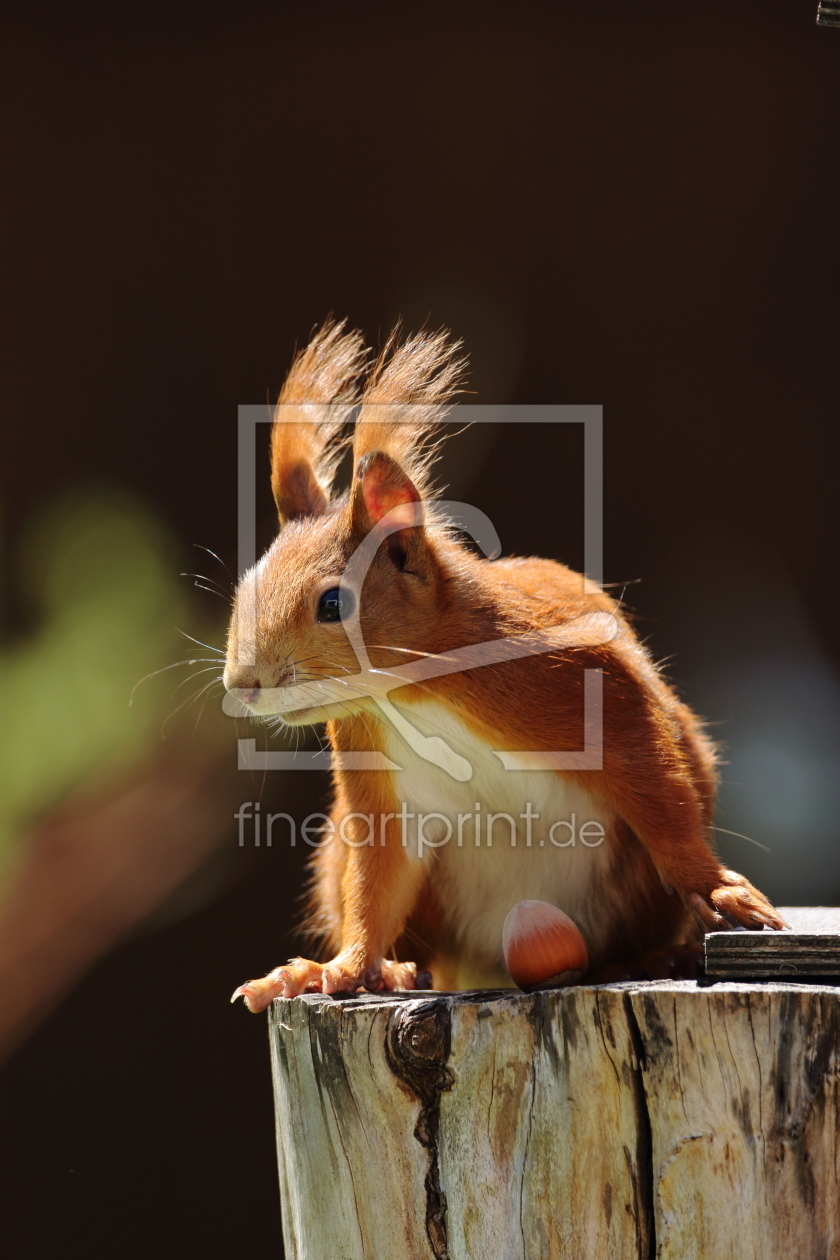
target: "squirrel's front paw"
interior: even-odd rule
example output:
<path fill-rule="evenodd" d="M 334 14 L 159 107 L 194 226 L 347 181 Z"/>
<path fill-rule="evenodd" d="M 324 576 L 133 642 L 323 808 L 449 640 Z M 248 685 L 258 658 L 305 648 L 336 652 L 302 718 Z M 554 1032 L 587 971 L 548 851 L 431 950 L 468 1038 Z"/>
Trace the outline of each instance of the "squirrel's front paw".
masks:
<path fill-rule="evenodd" d="M 756 930 L 765 927 L 780 930 L 788 926 L 768 900 L 745 878 L 736 872 L 721 868 L 718 885 L 704 896 L 695 892 L 685 896 L 686 905 L 694 912 L 705 932 L 725 930 L 731 926 L 729 920 L 746 928 Z"/>
<path fill-rule="evenodd" d="M 305 992 L 319 992 L 322 988 L 324 967 L 319 963 L 301 958 L 294 958 L 284 966 L 276 968 L 263 978 L 247 982 L 239 987 L 231 997 L 232 1002 L 241 996 L 250 1011 L 256 1013 L 265 1010 L 276 997 L 290 998 Z"/>
<path fill-rule="evenodd" d="M 417 969 L 414 963 L 402 963 L 385 959 L 378 965 L 365 969 L 356 957 L 349 955 L 339 955 L 325 965 L 302 958 L 294 958 L 284 966 L 275 969 L 262 979 L 252 980 L 240 986 L 232 995 L 231 1002 L 242 996 L 249 1011 L 256 1013 L 265 1010 L 276 997 L 291 998 L 306 992 L 322 992 L 326 994 L 354 992 L 362 986 L 369 992 L 401 990 L 414 990 L 417 986 Z M 422 987 L 431 987 L 431 978 L 424 972 Z"/>
<path fill-rule="evenodd" d="M 392 960 L 384 959 L 379 966 L 367 970 L 364 977 L 364 986 L 370 992 L 402 990 L 414 990 L 418 988 L 431 988 L 431 977 L 425 972 L 419 978 L 416 965 L 412 962 L 400 963 Z M 418 979 L 423 982 L 418 984 Z"/>
<path fill-rule="evenodd" d="M 384 959 L 377 965 L 362 969 L 354 957 L 341 955 L 324 966 L 322 989 L 324 993 L 353 992 L 361 986 L 370 992 L 401 990 L 414 990 L 417 986 L 417 968 L 413 962 L 401 963 L 392 960 Z"/>

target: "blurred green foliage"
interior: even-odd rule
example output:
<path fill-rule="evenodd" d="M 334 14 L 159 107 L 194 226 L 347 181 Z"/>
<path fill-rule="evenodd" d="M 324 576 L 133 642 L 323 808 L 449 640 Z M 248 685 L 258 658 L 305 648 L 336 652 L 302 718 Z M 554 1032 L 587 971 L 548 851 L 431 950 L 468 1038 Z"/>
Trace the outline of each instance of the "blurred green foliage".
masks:
<path fill-rule="evenodd" d="M 108 779 L 141 759 L 161 737 L 164 716 L 197 684 L 187 685 L 174 700 L 170 698 L 180 679 L 201 667 L 167 671 L 150 679 L 130 698 L 138 681 L 178 659 L 214 656 L 176 633 L 188 609 L 173 541 L 144 505 L 120 491 L 98 488 L 75 492 L 49 505 L 29 530 L 21 547 L 19 582 L 22 597 L 36 618 L 32 634 L 0 650 L 0 864 L 10 857 L 27 826 L 77 785 Z"/>

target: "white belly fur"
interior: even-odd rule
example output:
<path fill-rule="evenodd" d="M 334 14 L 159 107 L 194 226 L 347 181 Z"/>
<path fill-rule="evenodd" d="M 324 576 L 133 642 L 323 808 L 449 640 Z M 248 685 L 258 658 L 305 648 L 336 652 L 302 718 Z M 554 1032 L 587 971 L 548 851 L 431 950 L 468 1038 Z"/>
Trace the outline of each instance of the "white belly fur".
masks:
<path fill-rule="evenodd" d="M 470 781 L 459 782 L 446 771 L 420 757 L 385 720 L 386 755 L 403 769 L 393 774 L 398 803 L 405 803 L 407 814 L 443 814 L 453 828 L 449 840 L 435 848 L 420 842 L 417 818 L 402 821 L 400 826 L 412 859 L 432 863 L 431 874 L 446 921 L 447 933 L 468 958 L 485 965 L 498 965 L 502 956 L 502 929 L 506 915 L 517 902 L 528 899 L 544 900 L 567 912 L 592 944 L 595 927 L 593 883 L 599 883 L 610 863 L 611 812 L 558 772 L 506 770 L 490 746 L 478 738 L 448 708 L 435 702 L 400 708 L 422 734 L 439 736 L 474 767 Z M 558 821 L 571 821 L 574 814 L 576 826 L 575 843 L 561 848 L 549 839 L 549 828 Z M 600 823 L 607 837 L 601 844 L 589 848 L 580 839 L 580 827 L 587 822 Z M 448 824 L 437 818 L 424 822 L 423 835 L 434 842 L 445 838 Z M 507 819 L 498 819 L 492 827 L 492 845 L 487 845 L 488 814 L 508 814 L 516 824 L 516 844 L 511 844 L 511 827 Z M 527 820 L 520 818 L 530 804 L 531 813 L 541 815 L 531 822 L 531 845 L 527 846 Z M 559 827 L 553 832 L 556 842 L 570 839 L 569 828 Z M 476 803 L 480 804 L 480 844 L 475 843 Z M 598 832 L 590 828 L 586 837 L 597 840 Z"/>

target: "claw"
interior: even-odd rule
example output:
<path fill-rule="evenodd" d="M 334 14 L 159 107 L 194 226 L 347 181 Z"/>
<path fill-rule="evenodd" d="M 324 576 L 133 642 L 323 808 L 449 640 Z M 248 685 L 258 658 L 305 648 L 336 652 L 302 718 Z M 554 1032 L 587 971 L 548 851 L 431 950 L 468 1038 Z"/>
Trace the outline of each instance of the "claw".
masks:
<path fill-rule="evenodd" d="M 718 877 L 720 883 L 704 895 L 696 892 L 689 894 L 685 899 L 688 906 L 695 914 L 705 931 L 727 931 L 738 925 L 752 931 L 762 926 L 772 930 L 782 930 L 788 926 L 772 905 L 744 877 L 733 871 L 721 870 Z"/>
<path fill-rule="evenodd" d="M 694 893 L 689 896 L 687 903 L 705 932 L 726 930 L 727 924 L 723 918 L 700 894 Z"/>
<path fill-rule="evenodd" d="M 239 997 L 243 998 L 246 1008 L 253 1013 L 257 1013 L 264 1008 L 255 1004 L 255 997 L 252 993 L 250 984 L 246 983 L 238 987 L 234 992 L 230 1000 L 233 1004 Z"/>
<path fill-rule="evenodd" d="M 392 991 L 398 990 L 411 991 L 417 988 L 417 971 L 415 963 L 401 963 L 387 959 L 383 961 L 381 971 L 383 988 Z"/>
<path fill-rule="evenodd" d="M 287 971 L 281 968 L 277 968 L 262 979 L 249 981 L 238 987 L 234 992 L 231 998 L 231 1003 L 242 997 L 248 1010 L 255 1014 L 267 1009 L 276 996 L 283 996 L 289 979 Z"/>

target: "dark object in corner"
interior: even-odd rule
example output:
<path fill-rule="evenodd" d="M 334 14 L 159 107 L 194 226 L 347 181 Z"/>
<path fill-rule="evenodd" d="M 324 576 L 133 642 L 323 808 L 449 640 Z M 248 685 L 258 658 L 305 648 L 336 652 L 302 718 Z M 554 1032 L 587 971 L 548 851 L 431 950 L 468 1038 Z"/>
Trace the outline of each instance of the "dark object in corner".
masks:
<path fill-rule="evenodd" d="M 818 7 L 816 21 L 818 25 L 828 27 L 840 27 L 840 0 L 820 0 Z"/>

